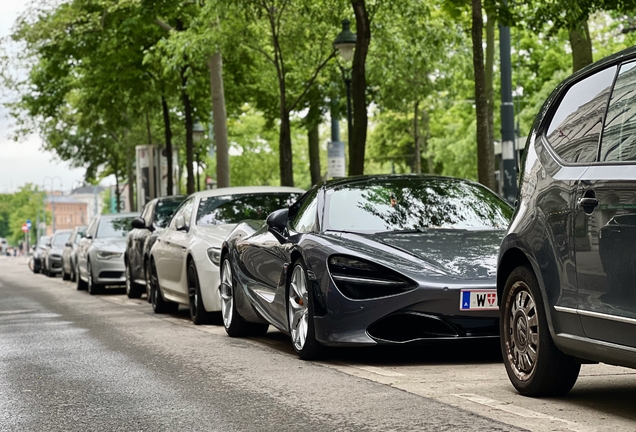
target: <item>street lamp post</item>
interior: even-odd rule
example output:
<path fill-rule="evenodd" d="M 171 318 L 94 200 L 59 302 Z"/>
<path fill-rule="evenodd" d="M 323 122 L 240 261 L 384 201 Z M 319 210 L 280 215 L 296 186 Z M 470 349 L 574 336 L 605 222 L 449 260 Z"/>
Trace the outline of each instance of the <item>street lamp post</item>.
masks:
<path fill-rule="evenodd" d="M 50 187 L 51 193 L 52 215 L 52 232 L 54 233 L 56 228 L 55 209 L 55 203 L 54 188 L 55 180 L 59 180 L 60 184 L 60 191 L 63 187 L 61 177 L 56 176 L 50 177 L 48 176 L 43 179 L 43 187 L 46 192 L 46 180 L 50 180 L 51 184 L 51 189 Z M 45 208 L 44 211 L 45 213 Z"/>
<path fill-rule="evenodd" d="M 350 29 L 350 22 L 347 18 L 342 21 L 342 30 L 336 38 L 333 44 L 334 47 L 338 52 L 345 65 L 344 67 L 339 61 L 338 64 L 342 73 L 346 89 L 347 103 L 347 116 L 348 138 L 349 146 L 351 142 L 352 124 L 351 89 L 351 69 L 350 64 L 353 58 L 357 37 Z"/>

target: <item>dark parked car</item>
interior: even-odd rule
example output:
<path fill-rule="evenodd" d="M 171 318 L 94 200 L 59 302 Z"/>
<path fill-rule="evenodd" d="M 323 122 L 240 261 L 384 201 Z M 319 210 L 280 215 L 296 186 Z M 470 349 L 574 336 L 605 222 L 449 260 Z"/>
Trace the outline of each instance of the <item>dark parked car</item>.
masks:
<path fill-rule="evenodd" d="M 124 260 L 126 268 L 126 292 L 129 298 L 138 298 L 146 291 L 146 273 L 148 260 L 152 246 L 156 240 L 158 233 L 168 225 L 174 212 L 187 196 L 170 196 L 151 200 L 144 206 L 141 216 L 132 220 L 132 230 L 128 233 Z"/>
<path fill-rule="evenodd" d="M 87 227 L 85 226 L 79 226 L 73 229 L 68 241 L 65 246 L 63 251 L 62 258 L 63 263 L 62 266 L 62 275 L 64 280 L 70 280 L 74 282 L 76 281 L 77 269 L 77 258 L 76 254 L 79 243 Z"/>
<path fill-rule="evenodd" d="M 63 249 L 71 234 L 71 230 L 65 229 L 57 229 L 48 243 L 48 248 L 43 251 L 42 256 L 42 269 L 44 274 L 50 277 L 55 277 L 55 275 L 62 273 L 62 257 Z"/>
<path fill-rule="evenodd" d="M 474 182 L 447 177 L 407 176 L 356 177 L 331 181 L 314 187 L 290 207 L 270 214 L 266 221 L 245 221 L 237 226 L 223 245 L 221 261 L 221 291 L 223 320 L 228 335 L 235 336 L 263 333 L 270 324 L 291 336 L 294 349 L 302 359 L 320 356 L 323 345 L 346 346 L 398 345 L 443 339 L 498 338 L 499 330 L 495 271 L 498 248 L 512 214 L 512 208 L 491 191 Z"/>
<path fill-rule="evenodd" d="M 42 258 L 43 254 L 48 248 L 49 241 L 51 237 L 49 236 L 42 236 L 38 241 L 37 245 L 33 254 L 33 273 L 40 273 L 42 270 Z"/>
<path fill-rule="evenodd" d="M 526 145 L 519 195 L 515 215 L 501 247 L 498 268 L 498 292 L 501 305 L 501 339 L 504 361 L 510 379 L 517 390 L 524 395 L 535 396 L 565 394 L 574 386 L 582 362 L 602 362 L 636 368 L 636 163 L 636 49 L 629 49 L 600 61 L 578 72 L 559 85 L 547 100 L 536 119 Z"/>

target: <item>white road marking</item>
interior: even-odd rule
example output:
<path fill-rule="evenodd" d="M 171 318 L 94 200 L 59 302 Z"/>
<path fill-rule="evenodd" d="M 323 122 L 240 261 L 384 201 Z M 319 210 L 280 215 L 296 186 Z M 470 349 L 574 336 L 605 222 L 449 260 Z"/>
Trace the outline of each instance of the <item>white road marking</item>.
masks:
<path fill-rule="evenodd" d="M 510 413 L 522 417 L 548 420 L 552 422 L 556 422 L 563 423 L 566 429 L 577 432 L 592 432 L 598 430 L 571 421 L 559 418 L 513 405 L 509 403 L 499 401 L 473 394 L 454 394 L 454 396 L 468 400 L 472 402 Z"/>
<path fill-rule="evenodd" d="M 18 314 L 22 313 L 33 312 L 37 310 L 10 310 L 8 311 L 0 311 L 0 314 L 6 315 L 11 314 Z"/>
<path fill-rule="evenodd" d="M 387 377 L 400 377 L 405 376 L 404 374 L 387 370 L 380 368 L 371 366 L 367 366 L 349 365 L 361 370 L 373 373 L 379 375 Z"/>

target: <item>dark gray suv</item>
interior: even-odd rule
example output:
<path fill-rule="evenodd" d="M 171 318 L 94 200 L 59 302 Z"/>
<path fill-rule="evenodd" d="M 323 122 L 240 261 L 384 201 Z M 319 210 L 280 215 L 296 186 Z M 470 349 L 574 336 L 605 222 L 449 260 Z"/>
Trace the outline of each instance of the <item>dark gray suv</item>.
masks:
<path fill-rule="evenodd" d="M 517 205 L 513 219 L 501 247 L 498 268 L 498 293 L 501 315 L 501 341 L 504 361 L 510 380 L 520 393 L 530 396 L 564 395 L 572 388 L 578 376 L 581 363 L 602 362 L 636 368 L 636 49 L 631 48 L 602 60 L 578 72 L 560 84 L 546 101 L 536 119 L 526 145 Z"/>

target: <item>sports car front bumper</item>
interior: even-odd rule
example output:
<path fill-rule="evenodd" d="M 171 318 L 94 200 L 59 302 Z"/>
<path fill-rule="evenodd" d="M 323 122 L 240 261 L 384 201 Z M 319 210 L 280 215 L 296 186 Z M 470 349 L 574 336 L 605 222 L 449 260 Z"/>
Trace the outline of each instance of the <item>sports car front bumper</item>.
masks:
<path fill-rule="evenodd" d="M 330 280 L 328 289 L 324 292 L 314 285 L 314 298 L 316 314 L 314 321 L 315 333 L 318 340 L 325 345 L 352 346 L 386 344 L 411 344 L 422 343 L 433 340 L 494 338 L 499 337 L 499 311 L 495 308 L 488 310 L 464 311 L 460 309 L 461 289 L 490 290 L 496 291 L 495 285 L 473 284 L 453 284 L 445 283 L 421 285 L 411 291 L 386 297 L 361 300 L 353 300 L 346 297 L 340 292 L 334 283 Z"/>

